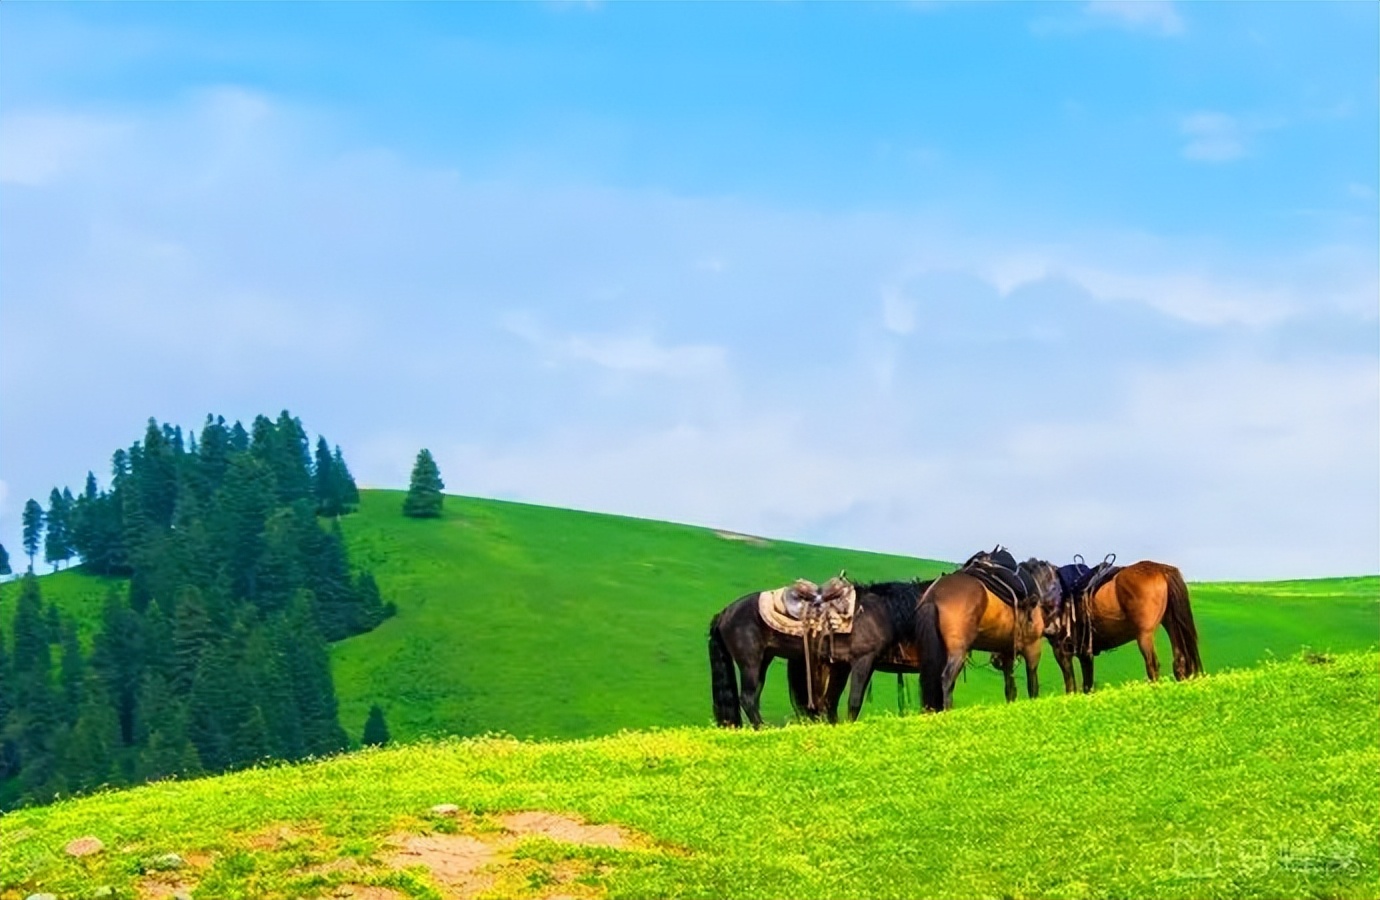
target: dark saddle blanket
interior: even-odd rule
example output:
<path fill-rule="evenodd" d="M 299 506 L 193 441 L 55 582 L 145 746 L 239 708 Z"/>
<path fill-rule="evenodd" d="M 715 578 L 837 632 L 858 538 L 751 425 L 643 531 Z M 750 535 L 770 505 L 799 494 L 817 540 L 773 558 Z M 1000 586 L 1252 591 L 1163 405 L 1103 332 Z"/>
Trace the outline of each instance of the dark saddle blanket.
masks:
<path fill-rule="evenodd" d="M 1093 567 L 1087 566 L 1080 554 L 1075 556 L 1074 563 L 1058 568 L 1057 572 L 1059 577 L 1062 597 L 1066 600 L 1090 597 L 1104 584 L 1118 573 L 1123 567 L 1114 565 L 1115 554 L 1108 554 L 1104 561 Z"/>
<path fill-rule="evenodd" d="M 992 593 L 1008 605 L 1018 609 L 1028 609 L 1038 600 L 1038 588 L 1032 576 L 1020 567 L 1010 552 L 999 545 L 992 551 L 975 553 L 962 567 L 962 572 L 979 580 Z"/>

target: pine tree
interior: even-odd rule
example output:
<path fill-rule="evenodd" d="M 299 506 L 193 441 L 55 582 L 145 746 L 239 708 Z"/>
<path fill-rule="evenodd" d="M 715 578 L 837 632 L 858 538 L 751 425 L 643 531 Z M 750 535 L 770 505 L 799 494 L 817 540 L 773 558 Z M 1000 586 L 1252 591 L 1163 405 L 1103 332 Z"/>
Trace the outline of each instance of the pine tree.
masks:
<path fill-rule="evenodd" d="M 61 728 L 57 698 L 51 680 L 51 659 L 48 630 L 37 577 L 30 572 L 22 580 L 15 611 L 12 668 L 13 706 L 8 734 L 13 741 L 13 756 L 20 769 L 20 788 L 25 796 L 42 802 L 50 798 L 58 788 L 54 783 L 58 768 L 57 742 Z"/>
<path fill-rule="evenodd" d="M 309 563 L 307 580 L 299 583 L 310 584 L 316 602 L 315 607 L 321 632 L 327 641 L 335 641 L 367 630 L 372 626 L 364 622 L 359 603 L 361 598 L 356 590 L 349 573 L 348 558 L 339 522 L 332 521 L 328 530 L 313 528 L 312 534 L 304 535 L 304 543 Z"/>
<path fill-rule="evenodd" d="M 312 496 L 311 459 L 310 442 L 300 420 L 290 415 L 287 410 L 282 410 L 275 426 L 277 434 L 277 452 L 275 456 L 275 472 L 278 482 L 280 502 L 290 505 L 300 500 L 310 500 Z"/>
<path fill-rule="evenodd" d="M 187 735 L 187 713 L 185 703 L 175 696 L 165 677 L 151 672 L 146 679 L 140 695 L 139 756 L 135 771 L 138 780 L 154 780 L 178 774 L 195 774 L 201 770 L 200 761 Z"/>
<path fill-rule="evenodd" d="M 31 497 L 26 503 L 22 515 L 22 524 L 23 546 L 29 560 L 28 572 L 33 572 L 34 559 L 39 549 L 44 523 L 44 517 L 43 508 Z"/>
<path fill-rule="evenodd" d="M 145 650 L 142 618 L 124 602 L 113 587 L 107 595 L 102 612 L 102 627 L 93 640 L 91 666 L 101 687 L 108 696 L 116 711 L 121 745 L 126 746 L 134 743 L 137 702 L 145 671 Z"/>
<path fill-rule="evenodd" d="M 257 574 L 264 548 L 264 533 L 266 522 L 276 506 L 274 475 L 265 463 L 249 454 L 232 455 L 208 525 L 208 534 L 212 544 L 218 545 L 223 556 L 225 573 L 228 578 L 230 595 L 238 599 L 253 600 L 258 596 Z"/>
<path fill-rule="evenodd" d="M 418 455 L 412 471 L 410 486 L 404 504 L 403 511 L 405 516 L 425 518 L 441 516 L 444 485 L 437 466 L 429 450 L 423 448 Z"/>
<path fill-rule="evenodd" d="M 199 759 L 209 772 L 219 771 L 228 767 L 232 759 L 231 739 L 237 724 L 235 712 L 237 691 L 233 683 L 234 667 L 225 649 L 219 645 L 208 650 L 199 663 L 189 700 L 187 734 L 197 751 Z"/>
<path fill-rule="evenodd" d="M 84 692 L 87 675 L 86 661 L 83 657 L 75 626 L 70 619 L 62 624 L 60 683 L 61 687 L 61 711 L 64 721 L 70 724 L 74 722 L 80 713 L 85 699 Z"/>
<path fill-rule="evenodd" d="M 396 612 L 396 607 L 391 601 L 385 604 L 382 600 L 376 581 L 372 573 L 365 571 L 357 577 L 355 584 L 356 603 L 359 633 L 371 630 Z"/>
<path fill-rule="evenodd" d="M 360 501 L 360 497 L 356 483 L 343 457 L 340 447 L 336 445 L 333 452 L 333 461 L 336 474 L 341 486 L 341 496 L 344 512 L 352 512 L 358 508 Z"/>
<path fill-rule="evenodd" d="M 10 735 L 10 717 L 15 705 L 12 668 L 3 632 L 0 632 L 0 783 L 17 774 L 18 768 L 17 749 Z"/>
<path fill-rule="evenodd" d="M 390 735 L 385 721 L 383 709 L 376 703 L 371 706 L 360 743 L 364 746 L 382 746 L 390 742 Z"/>
<path fill-rule="evenodd" d="M 272 751 L 268 727 L 264 715 L 258 705 L 253 705 L 244 719 L 238 723 L 231 741 L 232 766 L 250 765 L 268 758 Z"/>
<path fill-rule="evenodd" d="M 241 678 L 251 689 L 264 718 L 273 756 L 293 760 L 302 758 L 305 754 L 300 717 L 283 650 L 287 642 L 282 616 L 275 616 L 268 624 L 255 630 L 247 641 Z"/>
<path fill-rule="evenodd" d="M 67 789 L 73 792 L 89 791 L 108 783 L 121 781 L 114 760 L 119 741 L 118 727 L 112 706 L 94 698 L 83 706 L 75 723 L 61 742 L 62 750 L 59 765 L 59 773 Z"/>
<path fill-rule="evenodd" d="M 9 555 L 2 543 L 0 545 L 0 576 L 4 576 L 12 574 L 12 570 L 9 559 Z"/>
<path fill-rule="evenodd" d="M 298 706 L 305 752 L 311 755 L 323 755 L 335 752 L 347 746 L 347 738 L 338 721 L 338 706 L 331 677 L 327 645 L 316 626 L 310 607 L 310 591 L 300 591 L 288 612 L 286 661 Z"/>
<path fill-rule="evenodd" d="M 315 453 L 315 462 L 313 476 L 317 515 L 337 517 L 344 512 L 343 481 L 338 471 L 329 446 L 324 437 L 319 437 Z"/>
<path fill-rule="evenodd" d="M 180 594 L 175 612 L 172 633 L 172 672 L 171 679 L 173 687 L 184 696 L 190 693 L 202 657 L 215 642 L 217 635 L 210 618 L 200 590 L 193 586 L 186 586 Z"/>
<path fill-rule="evenodd" d="M 70 531 L 70 491 L 64 494 L 54 487 L 50 494 L 48 511 L 46 515 L 45 561 L 52 565 L 55 571 L 59 568 L 61 563 L 70 559 L 72 555 L 72 539 Z"/>

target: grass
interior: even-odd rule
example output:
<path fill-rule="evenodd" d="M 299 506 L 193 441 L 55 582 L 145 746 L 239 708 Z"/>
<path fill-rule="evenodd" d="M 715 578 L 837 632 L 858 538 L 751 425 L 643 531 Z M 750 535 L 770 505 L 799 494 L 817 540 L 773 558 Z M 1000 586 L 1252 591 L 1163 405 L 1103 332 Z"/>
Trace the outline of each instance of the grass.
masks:
<path fill-rule="evenodd" d="M 710 616 L 741 594 L 804 576 L 820 581 L 842 569 L 862 581 L 930 577 L 951 567 L 934 561 L 774 541 L 729 539 L 710 529 L 451 495 L 440 520 L 408 520 L 401 515 L 402 491 L 363 491 L 361 510 L 342 522 L 354 560 L 375 570 L 385 598 L 396 602 L 400 614 L 371 633 L 335 645 L 333 665 L 345 728 L 357 740 L 371 703 L 381 703 L 394 737 L 502 732 L 522 737 L 564 738 L 613 733 L 619 729 L 702 724 L 710 720 L 705 634 Z M 1372 648 L 1377 642 L 1380 578 L 1367 577 L 1270 583 L 1191 583 L 1190 590 L 1205 663 L 1213 673 L 1293 655 L 1303 648 L 1332 652 Z M 75 570 L 43 577 L 44 594 L 75 615 L 89 640 L 108 583 Z M 987 665 L 970 665 L 955 694 L 959 706 L 1002 702 L 1001 677 Z M 1130 646 L 1097 657 L 1098 683 L 1108 685 L 1145 678 L 1139 652 Z M 779 665 L 768 679 L 763 712 L 771 723 L 787 722 L 790 710 Z M 864 715 L 896 711 L 895 680 L 880 676 Z M 1049 652 L 1040 666 L 1044 692 L 1061 692 L 1063 684 Z M 0 628 L 11 622 L 16 584 L 0 585 Z M 912 708 L 918 692 L 914 676 L 906 687 Z M 1162 664 L 1167 670 L 1168 646 L 1161 633 Z"/>
<path fill-rule="evenodd" d="M 174 876 L 198 896 L 224 898 L 331 897 L 363 883 L 390 887 L 378 897 L 438 898 L 442 889 L 425 869 L 395 870 L 386 865 L 388 834 L 461 832 L 492 841 L 505 810 L 549 810 L 620 825 L 641 836 L 626 848 L 582 847 L 530 836 L 493 864 L 488 896 L 828 898 L 952 897 L 1361 898 L 1380 895 L 1380 795 L 1374 790 L 1380 750 L 1375 700 L 1380 684 L 1380 654 L 1301 658 L 1182 683 L 1136 683 L 1098 693 L 1008 706 L 971 706 L 942 716 L 878 717 L 845 727 L 797 726 L 754 733 L 685 727 L 569 742 L 535 743 L 504 739 L 446 740 L 182 783 L 165 783 L 20 811 L 0 819 L 0 899 L 16 900 L 40 889 L 70 899 L 148 891 L 157 857 L 178 852 L 190 865 Z M 61 853 L 66 842 L 89 833 L 103 840 L 107 850 L 79 861 Z M 456 803 L 466 813 L 456 820 L 431 817 L 431 805 Z"/>

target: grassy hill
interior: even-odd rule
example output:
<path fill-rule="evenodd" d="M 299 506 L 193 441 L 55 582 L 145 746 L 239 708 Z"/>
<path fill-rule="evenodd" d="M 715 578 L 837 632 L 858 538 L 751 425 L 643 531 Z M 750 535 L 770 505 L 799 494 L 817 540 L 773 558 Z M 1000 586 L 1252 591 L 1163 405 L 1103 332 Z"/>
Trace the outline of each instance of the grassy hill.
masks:
<path fill-rule="evenodd" d="M 845 567 L 853 578 L 872 580 L 930 577 L 950 567 L 934 561 L 765 540 L 669 523 L 451 496 L 441 520 L 411 520 L 401 516 L 402 491 L 364 491 L 361 509 L 342 523 L 355 561 L 374 569 L 385 597 L 396 602 L 400 613 L 376 630 L 335 645 L 333 663 L 345 727 L 357 740 L 371 702 L 382 704 L 395 737 L 503 732 L 522 737 L 582 737 L 631 728 L 701 724 L 710 721 L 705 635 L 709 618 L 735 597 L 802 576 L 821 580 Z M 1308 647 L 1335 652 L 1375 647 L 1380 578 L 1368 577 L 1293 582 L 1189 585 L 1208 671 L 1249 666 Z M 43 593 L 77 618 L 87 636 L 95 628 L 101 599 L 113 583 L 74 571 L 43 577 Z M 1000 677 L 986 665 L 972 665 L 955 692 L 958 706 L 1002 702 Z M 1098 657 L 1098 681 L 1105 685 L 1143 678 L 1142 662 L 1133 646 Z M 779 667 L 769 679 L 763 709 L 770 721 L 785 722 L 790 712 Z M 879 676 L 865 716 L 896 710 L 895 679 Z M 1050 695 L 1063 690 L 1057 669 L 1047 652 L 1041 668 L 1042 687 Z M 0 586 L 0 624 L 12 619 L 14 585 Z M 912 709 L 917 692 L 913 676 L 907 688 Z"/>
<path fill-rule="evenodd" d="M 648 897 L 963 897 L 1366 898 L 1380 895 L 1380 727 L 1375 714 L 1380 655 L 1370 653 L 1298 659 L 1185 683 L 1133 684 L 1098 693 L 1009 706 L 974 706 L 942 716 L 878 717 L 845 727 L 797 726 L 753 733 L 688 727 L 561 743 L 453 739 L 182 783 L 166 783 L 15 812 L 0 819 L 0 900 L 17 900 L 41 889 L 65 898 L 170 896 L 176 889 L 216 898 Z M 68 842 L 88 834 L 103 842 L 104 850 L 79 859 L 62 852 Z M 454 818 L 430 811 L 441 802 L 459 806 Z"/>

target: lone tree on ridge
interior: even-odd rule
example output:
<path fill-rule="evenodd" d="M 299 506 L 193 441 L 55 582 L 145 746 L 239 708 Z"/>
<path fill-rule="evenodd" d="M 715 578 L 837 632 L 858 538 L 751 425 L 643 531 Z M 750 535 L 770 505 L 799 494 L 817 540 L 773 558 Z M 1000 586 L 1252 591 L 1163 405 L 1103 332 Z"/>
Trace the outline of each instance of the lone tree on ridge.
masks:
<path fill-rule="evenodd" d="M 444 485 L 437 466 L 429 450 L 423 448 L 418 455 L 412 471 L 409 490 L 403 506 L 404 516 L 420 518 L 439 517 L 442 509 Z"/>

